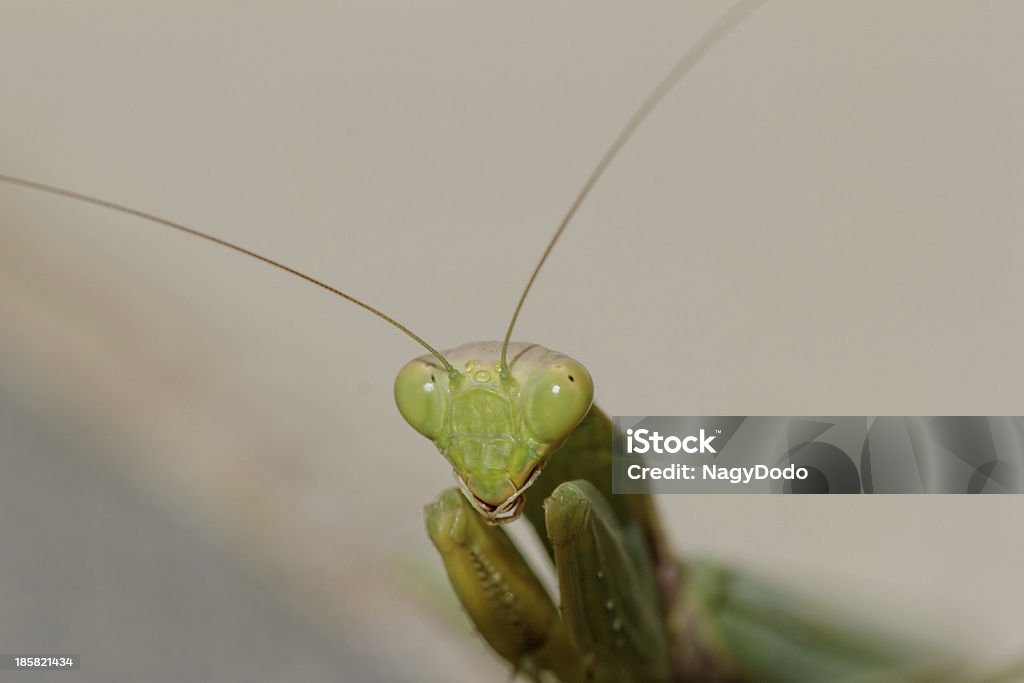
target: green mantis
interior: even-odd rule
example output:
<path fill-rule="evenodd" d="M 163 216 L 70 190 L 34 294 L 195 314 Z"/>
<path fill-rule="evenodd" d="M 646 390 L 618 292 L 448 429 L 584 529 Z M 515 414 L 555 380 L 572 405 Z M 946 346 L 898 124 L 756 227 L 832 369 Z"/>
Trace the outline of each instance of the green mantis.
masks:
<path fill-rule="evenodd" d="M 590 671 L 598 672 L 593 674 L 594 676 L 601 675 L 605 675 L 601 668 L 615 672 L 615 673 L 606 675 L 617 675 L 621 673 L 614 670 L 629 665 L 623 665 L 617 662 L 613 655 L 600 655 L 602 645 L 598 642 L 600 634 L 594 634 L 592 643 L 588 645 L 592 651 L 588 653 L 580 653 L 580 660 L 583 668 L 590 666 L 594 668 Z M 514 506 L 538 504 L 547 498 L 541 485 L 545 482 L 539 477 L 525 490 L 524 494 L 512 501 L 512 507 L 499 511 L 503 502 L 508 502 L 508 498 L 501 501 L 492 501 L 492 503 L 482 502 L 483 505 L 494 505 L 495 510 L 491 511 L 499 514 L 510 513 L 509 516 L 516 511 Z M 445 500 L 447 504 L 445 515 L 450 513 L 454 515 L 457 513 L 451 511 L 451 508 L 466 505 L 473 505 L 472 499 L 467 497 L 450 496 L 446 496 L 441 500 L 442 504 Z M 597 500 L 596 497 L 590 496 L 586 489 L 580 490 L 566 489 L 564 493 L 567 495 L 575 495 Z M 539 654 L 533 655 L 541 658 L 545 661 L 552 660 L 551 667 L 555 667 L 556 654 Z M 589 657 L 592 659 L 603 659 L 608 660 L 596 665 L 591 665 L 583 660 Z M 555 462 L 549 461 L 543 471 L 546 471 L 553 474 L 556 470 L 552 468 L 557 464 Z M 564 670 L 568 670 L 565 675 L 567 677 L 571 675 L 572 664 L 560 664 L 559 667 Z M 592 600 L 584 600 L 584 606 L 597 606 L 603 608 L 599 602 Z M 585 577 L 581 573 L 581 578 L 575 581 L 581 588 L 581 590 L 585 589 L 586 585 L 584 581 Z M 631 593 L 627 601 L 631 607 L 641 598 L 633 597 Z M 511 648 L 504 648 L 516 654 L 523 652 L 522 648 L 517 649 L 510 647 Z M 629 570 L 624 569 L 628 575 L 630 571 L 636 574 L 639 570 L 635 567 Z M 513 487 L 520 486 L 526 482 L 527 478 L 518 483 L 513 483 Z M 484 527 L 480 533 L 492 533 L 492 530 Z M 556 635 L 552 642 L 562 642 L 558 639 L 565 637 Z M 614 624 L 613 616 L 607 623 L 609 627 Z M 529 509 L 524 507 L 523 512 L 529 517 Z M 575 477 L 565 476 L 563 480 L 568 480 Z M 631 627 L 636 623 L 643 620 L 637 620 L 637 622 L 630 622 Z M 657 671 L 657 664 L 652 665 L 656 673 Z M 615 499 L 609 499 L 610 503 L 615 503 Z M 534 653 L 534 649 L 529 649 L 528 652 Z M 582 675 L 587 676 L 587 671 L 584 671 Z M 487 360 L 481 360 L 485 366 Z M 549 533 L 545 532 L 543 536 L 547 537 Z M 714 594 L 714 591 L 709 591 L 709 594 Z M 567 570 L 569 567 L 562 563 Z M 475 513 L 480 511 L 474 508 Z M 524 499 L 527 503 L 521 503 Z M 523 668 L 528 665 L 522 664 Z M 475 519 L 473 516 L 468 519 Z M 659 649 L 654 646 L 654 650 Z M 570 656 L 569 661 L 573 660 Z M 558 550 L 554 548 L 553 552 Z M 708 583 L 714 584 L 713 581 Z"/>
<path fill-rule="evenodd" d="M 823 618 L 801 602 L 741 574 L 700 560 L 678 564 L 669 551 L 649 495 L 613 495 L 610 487 L 612 424 L 591 402 L 594 386 L 585 368 L 570 358 L 532 344 L 509 344 L 507 364 L 502 343 L 467 344 L 444 354 L 443 366 L 430 354 L 411 361 L 399 374 L 394 389 L 399 409 L 410 425 L 432 441 L 451 464 L 460 487 L 443 492 L 426 510 L 427 530 L 440 553 L 456 593 L 485 641 L 517 671 L 535 680 L 582 681 L 722 681 L 813 682 L 844 681 L 939 682 L 969 681 L 936 656 L 895 641 L 863 635 Z M 514 544 L 497 525 L 514 519 L 523 513 L 542 539 L 557 569 L 561 605 L 557 608 Z M 1016 667 L 985 680 L 1020 680 L 1024 667 Z"/>

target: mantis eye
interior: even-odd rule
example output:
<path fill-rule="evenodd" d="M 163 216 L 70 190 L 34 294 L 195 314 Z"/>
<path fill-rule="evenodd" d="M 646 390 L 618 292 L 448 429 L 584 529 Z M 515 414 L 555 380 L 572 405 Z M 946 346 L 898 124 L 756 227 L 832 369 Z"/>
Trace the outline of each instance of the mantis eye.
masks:
<path fill-rule="evenodd" d="M 399 411 L 407 422 L 417 431 L 429 439 L 435 440 L 443 430 L 446 406 L 444 395 L 447 379 L 445 372 L 420 359 L 416 359 L 406 364 L 399 373 L 395 381 L 394 394 Z"/>
<path fill-rule="evenodd" d="M 593 383 L 588 371 L 580 364 L 567 358 L 532 374 L 525 384 L 523 392 L 523 407 L 527 424 L 539 440 L 546 443 L 554 443 L 563 441 L 585 416 L 593 401 Z"/>

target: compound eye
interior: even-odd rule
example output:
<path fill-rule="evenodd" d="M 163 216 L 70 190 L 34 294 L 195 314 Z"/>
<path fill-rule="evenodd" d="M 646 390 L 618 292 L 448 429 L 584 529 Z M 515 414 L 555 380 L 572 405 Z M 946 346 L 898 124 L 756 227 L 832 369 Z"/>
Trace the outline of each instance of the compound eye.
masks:
<path fill-rule="evenodd" d="M 526 422 L 538 439 L 546 443 L 556 443 L 564 440 L 586 415 L 593 401 L 593 383 L 588 371 L 580 364 L 570 359 L 565 359 L 533 373 L 524 385 L 523 400 Z"/>
<path fill-rule="evenodd" d="M 447 377 L 444 372 L 420 359 L 415 359 L 404 366 L 396 378 L 394 389 L 395 399 L 399 410 L 406 421 L 417 431 L 429 439 L 434 440 L 440 435 L 444 425 L 446 403 L 444 397 Z"/>

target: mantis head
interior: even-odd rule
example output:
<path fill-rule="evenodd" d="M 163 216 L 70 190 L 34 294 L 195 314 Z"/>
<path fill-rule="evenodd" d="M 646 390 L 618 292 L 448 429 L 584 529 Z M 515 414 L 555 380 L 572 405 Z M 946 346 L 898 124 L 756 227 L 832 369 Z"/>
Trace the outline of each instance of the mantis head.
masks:
<path fill-rule="evenodd" d="M 548 458 L 561 446 L 590 409 L 593 398 L 593 381 L 582 364 L 565 355 L 534 344 L 518 343 L 508 345 L 508 371 L 502 372 L 501 342 L 470 343 L 444 353 L 454 369 L 447 371 L 432 354 L 419 357 L 406 364 L 395 379 L 395 398 L 400 412 L 412 427 L 432 441 L 453 468 L 456 479 L 470 503 L 493 525 L 517 519 L 525 501 L 523 493 L 536 479 Z"/>

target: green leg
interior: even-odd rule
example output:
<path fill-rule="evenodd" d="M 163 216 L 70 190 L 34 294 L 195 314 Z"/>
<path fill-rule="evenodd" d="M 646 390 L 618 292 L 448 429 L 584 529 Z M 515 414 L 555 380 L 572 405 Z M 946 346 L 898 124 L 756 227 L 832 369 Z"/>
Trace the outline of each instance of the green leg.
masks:
<path fill-rule="evenodd" d="M 668 646 L 659 597 L 651 584 L 640 579 L 636 566 L 628 551 L 622 530 L 609 505 L 593 484 L 582 479 L 560 484 L 545 503 L 546 530 L 554 553 L 561 594 L 561 613 L 575 644 L 588 660 L 588 672 L 592 679 L 626 682 L 662 682 L 670 679 Z"/>
<path fill-rule="evenodd" d="M 553 455 L 534 484 L 526 493 L 524 513 L 553 558 L 553 551 L 545 529 L 545 502 L 561 483 L 576 480 L 586 480 L 592 484 L 608 504 L 615 516 L 625 537 L 628 552 L 635 562 L 639 580 L 646 584 L 656 585 L 661 595 L 662 610 L 667 612 L 674 603 L 678 590 L 678 564 L 672 555 L 662 531 L 653 501 L 649 495 L 631 494 L 613 495 L 611 478 L 613 426 L 610 420 L 597 406 L 593 406 L 588 414 L 560 450 Z"/>
<path fill-rule="evenodd" d="M 517 670 L 539 679 L 543 671 L 550 671 L 563 683 L 585 681 L 581 658 L 574 647 L 550 597 L 511 540 L 501 527 L 487 525 L 458 490 L 453 488 L 442 493 L 426 510 L 427 531 L 440 553 L 450 580 L 462 604 L 484 639 Z"/>

